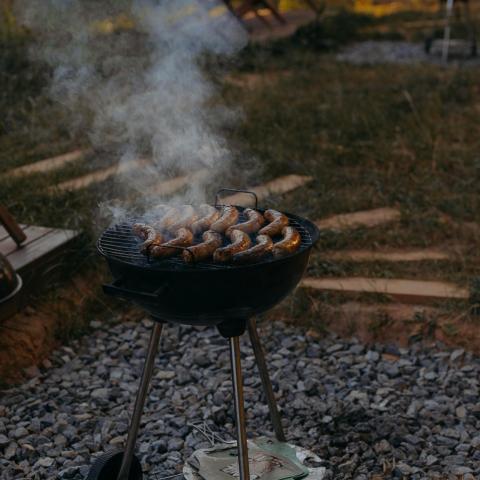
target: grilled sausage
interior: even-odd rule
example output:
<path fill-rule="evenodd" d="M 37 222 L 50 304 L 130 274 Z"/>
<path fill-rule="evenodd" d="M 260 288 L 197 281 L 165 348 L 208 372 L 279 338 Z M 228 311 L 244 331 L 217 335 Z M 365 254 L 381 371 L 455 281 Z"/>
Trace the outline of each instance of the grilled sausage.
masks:
<path fill-rule="evenodd" d="M 227 229 L 225 234 L 229 237 L 233 230 L 240 230 L 250 234 L 255 232 L 259 230 L 264 223 L 264 219 L 261 213 L 249 208 L 245 208 L 244 212 L 248 219 L 247 221 L 232 226 Z"/>
<path fill-rule="evenodd" d="M 233 255 L 249 248 L 251 244 L 250 238 L 248 234 L 242 231 L 238 230 L 234 230 L 230 236 L 232 243 L 222 248 L 219 248 L 214 252 L 213 257 L 214 261 L 218 263 L 224 263 L 229 261 L 232 259 Z"/>
<path fill-rule="evenodd" d="M 175 207 L 169 207 L 160 219 L 155 223 L 155 227 L 159 230 L 164 230 L 168 229 L 169 226 L 173 225 L 176 221 L 178 217 L 178 209 Z"/>
<path fill-rule="evenodd" d="M 191 228 L 192 232 L 195 234 L 203 232 L 209 229 L 214 222 L 220 218 L 220 212 L 216 208 L 206 204 L 204 204 L 199 207 L 201 217 L 197 220 L 192 223 Z"/>
<path fill-rule="evenodd" d="M 168 248 L 171 247 L 187 247 L 191 245 L 193 241 L 193 235 L 191 231 L 185 228 L 180 228 L 176 233 L 176 237 L 166 242 L 159 245 L 155 245 L 150 248 L 150 253 L 152 257 L 159 258 L 165 258 L 173 256 L 179 253 L 180 250 L 176 248 Z"/>
<path fill-rule="evenodd" d="M 273 245 L 273 249 L 272 252 L 275 257 L 279 257 L 295 252 L 300 246 L 301 241 L 301 237 L 297 230 L 290 226 L 286 226 L 282 230 L 283 239 Z"/>
<path fill-rule="evenodd" d="M 273 246 L 273 241 L 269 236 L 265 235 L 258 235 L 256 238 L 256 245 L 246 250 L 240 252 L 233 255 L 233 262 L 238 264 L 247 263 L 252 263 L 259 260 L 266 254 L 272 250 Z"/>
<path fill-rule="evenodd" d="M 162 234 L 157 233 L 154 227 L 150 225 L 142 223 L 135 223 L 132 228 L 133 232 L 144 241 L 140 246 L 140 251 L 143 252 L 147 251 L 150 246 L 155 242 L 161 243 L 163 240 Z"/>
<path fill-rule="evenodd" d="M 270 209 L 264 212 L 264 216 L 270 223 L 260 229 L 258 233 L 262 235 L 267 235 L 271 236 L 279 235 L 284 227 L 288 226 L 289 220 L 287 216 L 282 213 L 275 210 Z"/>
<path fill-rule="evenodd" d="M 168 205 L 164 204 L 157 204 L 148 210 L 147 214 L 150 216 L 156 216 L 158 219 L 158 216 L 164 216 L 172 207 Z"/>
<path fill-rule="evenodd" d="M 204 260 L 212 256 L 215 250 L 219 248 L 223 244 L 222 235 L 216 232 L 210 231 L 205 231 L 202 236 L 203 242 L 187 248 L 187 250 L 182 253 L 183 260 L 187 263 L 192 263 Z"/>
<path fill-rule="evenodd" d="M 225 232 L 226 229 L 232 225 L 236 224 L 238 222 L 239 214 L 238 210 L 233 206 L 224 206 L 221 214 L 220 218 L 213 223 L 210 227 L 210 229 L 216 232 L 221 233 Z"/>
<path fill-rule="evenodd" d="M 190 228 L 191 224 L 198 219 L 198 216 L 195 212 L 194 208 L 190 205 L 183 205 L 177 209 L 177 215 L 175 221 L 167 226 L 166 227 L 167 230 L 172 233 L 176 233 L 180 228 Z"/>

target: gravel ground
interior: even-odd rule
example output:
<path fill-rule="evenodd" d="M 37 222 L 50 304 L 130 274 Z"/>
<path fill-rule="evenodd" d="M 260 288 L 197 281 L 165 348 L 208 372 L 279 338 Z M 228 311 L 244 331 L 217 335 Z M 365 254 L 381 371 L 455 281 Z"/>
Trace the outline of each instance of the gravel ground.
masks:
<path fill-rule="evenodd" d="M 423 44 L 413 43 L 402 41 L 366 41 L 349 46 L 339 53 L 336 57 L 339 61 L 357 65 L 400 64 L 431 63 L 433 64 L 444 65 L 441 57 L 440 50 L 436 48 L 437 54 L 433 53 L 429 55 L 425 52 Z M 460 52 L 457 47 L 457 58 L 455 58 L 455 47 L 451 46 L 453 55 L 449 60 L 448 66 L 480 66 L 480 57 L 472 58 L 459 58 L 461 52 L 464 52 L 465 47 L 461 47 Z"/>
<path fill-rule="evenodd" d="M 480 360 L 461 350 L 449 351 L 439 347 L 427 349 L 415 344 L 409 350 L 375 345 L 370 347 L 331 336 L 320 340 L 307 336 L 304 330 L 277 323 L 274 330 L 267 324 L 262 330 L 275 390 L 278 396 L 289 440 L 314 451 L 322 458 L 329 479 L 411 478 L 415 479 L 480 478 L 480 404 L 479 400 Z M 146 320 L 138 324 L 126 323 L 106 326 L 93 321 L 94 333 L 54 353 L 37 377 L 22 386 L 4 392 L 0 400 L 0 479 L 83 479 L 93 457 L 104 449 L 117 447 L 123 443 L 127 429 L 128 415 L 148 342 L 150 322 Z M 142 431 L 136 448 L 149 479 L 178 473 L 185 458 L 196 448 L 208 446 L 207 440 L 190 425 L 206 422 L 226 440 L 233 431 L 229 359 L 226 341 L 212 328 L 168 327 L 162 341 L 163 353 L 158 356 L 150 398 L 143 418 L 148 427 Z M 247 339 L 243 337 L 247 416 L 250 433 L 271 434 L 267 409 L 262 400 L 260 383 Z"/>

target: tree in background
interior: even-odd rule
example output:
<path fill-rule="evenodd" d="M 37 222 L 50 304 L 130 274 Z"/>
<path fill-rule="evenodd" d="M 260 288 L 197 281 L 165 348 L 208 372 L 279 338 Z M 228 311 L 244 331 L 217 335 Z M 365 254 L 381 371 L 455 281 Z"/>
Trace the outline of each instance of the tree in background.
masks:
<path fill-rule="evenodd" d="M 13 0 L 0 0 L 0 35 L 3 37 L 8 36 L 15 30 L 16 26 L 15 18 L 13 12 Z"/>

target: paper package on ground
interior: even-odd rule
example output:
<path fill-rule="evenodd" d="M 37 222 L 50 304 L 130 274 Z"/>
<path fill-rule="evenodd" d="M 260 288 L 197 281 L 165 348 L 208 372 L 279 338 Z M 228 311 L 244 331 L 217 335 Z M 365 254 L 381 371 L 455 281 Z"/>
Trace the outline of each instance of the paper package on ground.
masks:
<path fill-rule="evenodd" d="M 260 438 L 253 441 L 248 441 L 250 480 L 297 480 L 307 477 L 312 480 L 319 480 L 323 478 L 324 468 L 310 469 L 303 465 L 302 461 L 313 456 L 313 461 L 321 461 L 318 457 L 310 452 L 281 442 L 272 441 L 266 438 Z M 187 461 L 184 470 L 184 475 L 187 480 L 231 480 L 239 478 L 239 472 L 237 452 L 237 445 L 235 441 L 225 443 L 209 448 L 195 451 Z"/>

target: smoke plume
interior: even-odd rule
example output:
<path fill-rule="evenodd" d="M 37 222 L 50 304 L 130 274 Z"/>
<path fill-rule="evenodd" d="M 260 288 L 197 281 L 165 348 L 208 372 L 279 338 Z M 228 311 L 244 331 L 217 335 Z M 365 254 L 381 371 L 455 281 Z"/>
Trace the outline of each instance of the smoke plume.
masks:
<path fill-rule="evenodd" d="M 72 130 L 88 132 L 92 146 L 110 152 L 122 162 L 128 163 L 139 158 L 152 159 L 140 168 L 125 169 L 124 178 L 116 179 L 142 191 L 147 191 L 149 186 L 176 175 L 204 171 L 220 175 L 231 167 L 232 154 L 220 130 L 238 115 L 224 107 L 214 106 L 211 100 L 215 94 L 215 86 L 203 68 L 201 60 L 209 55 L 231 56 L 246 44 L 245 31 L 222 3 L 196 0 L 108 0 L 18 0 L 20 20 L 34 32 L 36 41 L 31 54 L 51 67 L 52 75 L 48 91 L 52 99 L 63 104 L 70 113 Z M 213 176 L 199 174 L 187 185 L 183 200 L 199 202 L 204 200 L 205 190 Z"/>

